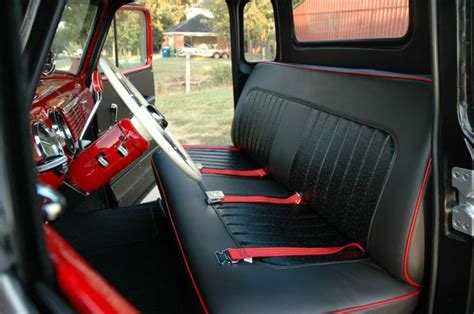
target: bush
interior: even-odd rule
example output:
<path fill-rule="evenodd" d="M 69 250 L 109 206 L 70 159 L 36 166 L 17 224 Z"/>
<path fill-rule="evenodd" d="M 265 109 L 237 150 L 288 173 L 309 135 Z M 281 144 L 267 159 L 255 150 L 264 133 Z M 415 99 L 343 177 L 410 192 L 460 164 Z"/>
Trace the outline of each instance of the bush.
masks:
<path fill-rule="evenodd" d="M 213 67 L 209 72 L 209 77 L 206 81 L 205 84 L 209 86 L 213 86 L 226 85 L 232 84 L 232 76 L 231 65 L 225 64 L 223 64 L 216 67 Z"/>

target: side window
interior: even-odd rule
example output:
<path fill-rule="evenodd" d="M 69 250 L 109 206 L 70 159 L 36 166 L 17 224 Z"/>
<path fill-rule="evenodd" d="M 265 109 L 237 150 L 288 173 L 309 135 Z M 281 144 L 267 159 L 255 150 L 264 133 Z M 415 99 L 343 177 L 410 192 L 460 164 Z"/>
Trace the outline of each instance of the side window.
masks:
<path fill-rule="evenodd" d="M 116 14 L 111 26 L 102 52 L 102 56 L 110 60 L 120 69 L 126 69 L 135 68 L 146 64 L 147 60 L 147 46 L 146 19 L 143 11 L 135 10 L 119 10 Z"/>
<path fill-rule="evenodd" d="M 409 25 L 409 0 L 360 1 L 348 0 L 331 1 L 325 0 L 292 0 L 293 10 L 294 31 L 298 41 L 303 42 L 368 39 L 401 38 L 407 33 Z"/>
<path fill-rule="evenodd" d="M 155 78 L 156 104 L 159 109 L 166 117 L 170 126 L 178 139 L 184 144 L 231 144 L 230 133 L 234 109 L 233 98 L 229 13 L 226 1 L 222 0 L 212 0 L 200 1 L 193 4 L 184 1 L 164 1 L 155 7 L 152 3 L 148 5 L 152 15 L 155 52 L 153 61 Z"/>
<path fill-rule="evenodd" d="M 276 44 L 275 23 L 274 12 L 271 0 L 252 0 L 244 6 L 244 16 L 243 20 L 244 26 L 244 45 L 245 59 L 247 62 L 274 61 L 276 54 Z"/>

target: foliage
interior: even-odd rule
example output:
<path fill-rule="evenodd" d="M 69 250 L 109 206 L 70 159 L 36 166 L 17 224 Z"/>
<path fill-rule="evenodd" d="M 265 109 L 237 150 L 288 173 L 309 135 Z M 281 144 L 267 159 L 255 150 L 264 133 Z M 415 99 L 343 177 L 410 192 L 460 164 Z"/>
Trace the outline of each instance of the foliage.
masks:
<path fill-rule="evenodd" d="M 244 9 L 244 25 L 245 41 L 247 49 L 247 52 L 252 53 L 252 50 L 255 46 L 260 48 L 275 45 L 275 24 L 273 7 L 270 0 L 254 0 L 247 4 Z"/>
<path fill-rule="evenodd" d="M 143 15 L 135 13 L 137 11 L 118 11 L 116 14 L 116 22 L 118 39 L 119 45 L 118 45 L 120 50 L 119 55 L 124 55 L 128 52 L 132 51 L 138 47 L 140 47 L 140 42 L 143 42 L 144 38 L 142 18 L 140 17 Z"/>
<path fill-rule="evenodd" d="M 172 26 L 176 25 L 185 19 L 187 7 L 195 2 L 195 0 L 145 0 L 146 7 L 150 10 L 152 16 L 153 38 L 153 42 L 154 50 L 158 50 L 161 45 L 163 41 L 163 32 Z"/>
<path fill-rule="evenodd" d="M 92 5 L 78 2 L 70 1 L 65 7 L 64 11 L 55 36 L 52 46 L 52 50 L 57 54 L 66 52 L 68 55 L 72 55 L 77 52 L 72 49 L 84 49 L 85 44 L 89 35 L 90 29 L 96 14 L 97 7 Z"/>
<path fill-rule="evenodd" d="M 226 1 L 222 0 L 207 0 L 203 3 L 203 7 L 211 12 L 214 16 L 214 18 L 209 20 L 210 25 L 213 32 L 222 35 L 229 35 L 230 31 L 229 10 Z"/>
<path fill-rule="evenodd" d="M 254 0 L 247 3 L 244 9 L 244 26 L 246 46 L 249 52 L 254 47 L 265 47 L 270 45 L 274 45 L 275 32 L 274 11 L 270 0 Z M 228 8 L 226 2 L 222 0 L 206 0 L 203 6 L 213 13 L 214 19 L 209 20 L 213 32 L 218 33 L 222 35 L 229 34 L 229 19 Z"/>
<path fill-rule="evenodd" d="M 228 85 L 232 84 L 232 79 L 231 66 L 226 64 L 223 64 L 213 68 L 209 72 L 209 78 L 206 83 L 210 85 L 208 86 L 213 86 Z"/>
<path fill-rule="evenodd" d="M 303 0 L 292 0 L 292 5 L 293 9 L 297 7 L 305 1 Z"/>

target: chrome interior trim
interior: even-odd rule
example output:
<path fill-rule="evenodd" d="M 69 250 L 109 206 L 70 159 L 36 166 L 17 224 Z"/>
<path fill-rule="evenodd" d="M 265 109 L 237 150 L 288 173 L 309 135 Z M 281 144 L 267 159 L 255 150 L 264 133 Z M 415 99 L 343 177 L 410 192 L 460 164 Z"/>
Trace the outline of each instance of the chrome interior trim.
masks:
<path fill-rule="evenodd" d="M 36 150 L 40 157 L 45 158 L 57 155 L 64 155 L 64 151 L 62 148 L 60 143 L 53 132 L 48 126 L 43 123 L 39 122 L 35 122 L 32 126 L 32 134 L 35 145 Z M 53 153 L 47 152 L 45 148 L 47 145 Z"/>
<path fill-rule="evenodd" d="M 83 128 L 78 139 L 78 143 L 79 147 L 81 150 L 83 149 L 82 144 L 82 140 L 95 115 L 100 104 L 102 100 L 102 93 L 95 93 L 96 97 L 96 101 L 92 110 L 89 115 Z"/>
<path fill-rule="evenodd" d="M 32 136 L 35 144 L 35 148 L 40 159 L 36 164 L 36 170 L 40 173 L 52 170 L 61 167 L 61 172 L 66 172 L 68 159 L 58 138 L 54 132 L 46 125 L 40 122 L 37 122 L 32 125 Z"/>
<path fill-rule="evenodd" d="M 76 152 L 76 148 L 72 134 L 72 133 L 67 124 L 64 120 L 62 116 L 59 111 L 52 110 L 49 115 L 53 131 L 63 143 L 62 143 L 73 156 Z"/>
<path fill-rule="evenodd" d="M 63 195 L 57 191 L 43 184 L 37 183 L 36 186 L 36 191 L 38 196 L 39 196 L 48 202 L 43 203 L 42 206 L 43 215 L 47 221 L 54 221 L 62 212 L 66 204 L 66 201 Z"/>
<path fill-rule="evenodd" d="M 43 159 L 43 160 L 36 164 L 36 169 L 38 173 L 41 173 L 56 169 L 57 168 L 61 167 L 61 169 L 60 169 L 62 173 L 66 173 L 67 171 L 67 164 L 68 158 L 64 155 L 57 155 L 59 156 L 54 156 Z"/>

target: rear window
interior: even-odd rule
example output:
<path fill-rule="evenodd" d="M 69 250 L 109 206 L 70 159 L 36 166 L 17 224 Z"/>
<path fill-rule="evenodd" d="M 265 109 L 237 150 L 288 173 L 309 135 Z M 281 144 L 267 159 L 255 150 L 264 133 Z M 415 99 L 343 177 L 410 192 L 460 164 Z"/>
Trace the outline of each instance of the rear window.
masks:
<path fill-rule="evenodd" d="M 296 39 L 300 42 L 334 41 L 339 40 L 380 39 L 389 38 L 400 38 L 407 34 L 409 23 L 409 0 L 293 0 L 293 15 Z"/>

